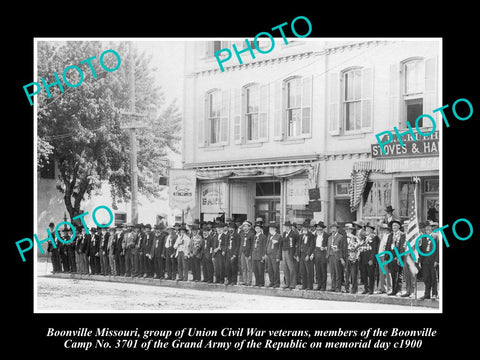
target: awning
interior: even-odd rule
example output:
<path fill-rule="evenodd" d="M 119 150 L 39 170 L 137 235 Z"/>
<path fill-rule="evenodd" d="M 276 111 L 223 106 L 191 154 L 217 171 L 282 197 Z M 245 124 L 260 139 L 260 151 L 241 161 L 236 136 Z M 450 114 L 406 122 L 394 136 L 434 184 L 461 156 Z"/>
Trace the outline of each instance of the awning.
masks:
<path fill-rule="evenodd" d="M 408 172 L 415 171 L 420 171 L 439 170 L 439 157 L 421 157 L 417 158 L 409 158 L 373 160 L 366 161 L 354 162 L 353 171 L 364 170 L 381 173 L 390 173 L 408 171 Z"/>
<path fill-rule="evenodd" d="M 245 165 L 233 166 L 226 168 L 204 168 L 196 169 L 196 175 L 198 180 L 208 180 L 219 179 L 229 177 L 242 177 L 269 176 L 281 178 L 297 175 L 307 172 L 309 172 L 309 178 L 315 176 L 315 171 L 318 171 L 318 167 L 311 164 L 313 163 L 303 163 L 299 164 L 295 163 L 296 164 L 267 164 Z"/>

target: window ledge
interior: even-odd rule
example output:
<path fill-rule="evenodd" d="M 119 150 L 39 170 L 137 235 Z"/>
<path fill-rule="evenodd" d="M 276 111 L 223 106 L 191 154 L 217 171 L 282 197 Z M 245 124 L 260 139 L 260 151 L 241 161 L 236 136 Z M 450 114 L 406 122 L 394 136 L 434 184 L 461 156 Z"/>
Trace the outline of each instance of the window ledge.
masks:
<path fill-rule="evenodd" d="M 224 150 L 225 146 L 223 145 L 214 145 L 216 146 L 210 145 L 212 146 L 204 147 L 205 151 L 215 151 Z"/>
<path fill-rule="evenodd" d="M 346 133 L 338 134 L 335 136 L 339 136 L 339 140 L 343 140 L 358 139 L 365 138 L 367 131 L 361 131 L 363 132 L 358 132 Z M 370 132 L 369 130 L 368 132 Z"/>
<path fill-rule="evenodd" d="M 293 138 L 291 139 L 284 139 L 282 143 L 286 145 L 300 144 L 305 143 L 305 138 Z"/>
<path fill-rule="evenodd" d="M 261 147 L 263 146 L 263 142 L 249 142 L 240 145 L 240 148 L 254 148 Z"/>

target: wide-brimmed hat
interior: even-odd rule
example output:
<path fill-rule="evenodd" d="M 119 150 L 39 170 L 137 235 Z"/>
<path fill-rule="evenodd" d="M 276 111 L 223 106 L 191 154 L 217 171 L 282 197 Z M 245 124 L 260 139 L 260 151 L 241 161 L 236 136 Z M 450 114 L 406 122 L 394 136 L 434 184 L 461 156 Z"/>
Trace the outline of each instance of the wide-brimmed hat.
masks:
<path fill-rule="evenodd" d="M 252 222 L 248 220 L 246 220 L 241 224 L 243 225 L 247 225 L 252 226 Z"/>
<path fill-rule="evenodd" d="M 194 230 L 196 231 L 200 229 L 199 225 L 195 223 L 189 226 L 190 228 L 190 230 Z"/>
<path fill-rule="evenodd" d="M 390 205 L 388 205 L 385 210 L 387 212 L 393 212 L 395 209 Z"/>
<path fill-rule="evenodd" d="M 255 222 L 254 228 L 255 227 L 259 227 L 263 228 L 263 222 L 259 221 Z"/>
<path fill-rule="evenodd" d="M 375 230 L 375 225 L 371 222 L 367 222 L 365 225 L 365 227 L 369 227 L 374 230 Z"/>
<path fill-rule="evenodd" d="M 307 229 L 310 225 L 310 219 L 307 218 L 307 220 L 306 218 L 302 224 L 302 227 L 307 227 Z"/>
<path fill-rule="evenodd" d="M 319 227 L 323 228 L 323 229 L 327 227 L 324 223 L 323 221 L 319 221 L 316 225 L 317 229 Z"/>
<path fill-rule="evenodd" d="M 329 227 L 332 228 L 330 227 L 335 227 L 339 228 L 339 224 L 337 222 L 333 222 L 332 225 L 331 223 Z"/>
<path fill-rule="evenodd" d="M 269 229 L 271 227 L 278 229 L 279 226 L 278 225 L 275 221 L 270 221 L 268 224 Z"/>
<path fill-rule="evenodd" d="M 152 229 L 151 225 L 149 224 L 147 224 L 143 227 L 147 229 Z"/>
<path fill-rule="evenodd" d="M 186 233 L 187 229 L 186 226 L 182 224 L 179 229 L 179 231 L 184 230 Z"/>

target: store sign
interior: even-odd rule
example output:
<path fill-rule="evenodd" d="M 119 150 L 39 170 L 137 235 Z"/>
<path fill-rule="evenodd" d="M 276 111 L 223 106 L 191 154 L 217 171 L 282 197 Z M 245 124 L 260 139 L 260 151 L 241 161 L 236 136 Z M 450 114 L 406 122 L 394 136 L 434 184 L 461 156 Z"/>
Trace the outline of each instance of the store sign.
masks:
<path fill-rule="evenodd" d="M 308 179 L 289 179 L 287 182 L 287 205 L 304 205 L 309 204 Z"/>
<path fill-rule="evenodd" d="M 186 210 L 195 206 L 196 174 L 194 170 L 170 169 L 169 174 L 169 180 L 170 184 L 169 189 L 169 204 L 172 209 Z"/>
<path fill-rule="evenodd" d="M 435 131 L 431 136 L 423 136 L 416 133 L 417 141 L 414 141 L 410 133 L 402 137 L 403 146 L 399 143 L 398 138 L 395 137 L 394 141 L 383 146 L 385 154 L 382 154 L 379 143 L 371 144 L 371 150 L 372 158 L 384 158 L 407 157 L 415 157 L 438 156 L 439 152 L 439 132 Z"/>
<path fill-rule="evenodd" d="M 208 183 L 203 185 L 202 183 L 200 197 L 201 195 L 201 213 L 220 213 L 225 211 L 224 208 L 226 189 L 226 183 Z"/>

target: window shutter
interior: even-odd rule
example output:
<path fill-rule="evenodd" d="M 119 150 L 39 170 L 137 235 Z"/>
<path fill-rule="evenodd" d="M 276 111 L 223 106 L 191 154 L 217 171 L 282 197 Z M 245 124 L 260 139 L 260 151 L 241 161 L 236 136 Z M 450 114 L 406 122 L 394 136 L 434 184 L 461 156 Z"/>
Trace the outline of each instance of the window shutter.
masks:
<path fill-rule="evenodd" d="M 431 114 L 434 118 L 438 125 L 439 117 L 438 112 L 432 113 L 433 110 L 439 107 L 437 91 L 438 86 L 437 83 L 437 58 L 430 58 L 425 60 L 425 91 L 423 111 L 424 114 Z M 426 124 L 430 123 L 427 119 Z"/>
<path fill-rule="evenodd" d="M 398 65 L 393 63 L 390 67 L 390 71 L 389 102 L 389 123 L 390 127 L 397 126 L 404 128 L 399 123 L 399 92 L 400 94 L 399 86 L 400 74 L 398 70 Z M 388 128 L 387 124 L 384 125 Z"/>
<path fill-rule="evenodd" d="M 198 105 L 197 122 L 198 126 L 197 130 L 198 138 L 198 147 L 206 147 L 206 136 L 205 138 L 208 114 L 208 94 L 201 94 L 198 99 Z"/>
<path fill-rule="evenodd" d="M 242 110 L 242 94 L 241 89 L 235 87 L 233 97 L 234 95 L 233 104 L 233 120 L 234 118 L 233 140 L 234 144 L 242 144 L 242 129 L 241 125 L 242 113 L 241 108 Z"/>
<path fill-rule="evenodd" d="M 339 100 L 340 91 L 339 93 L 340 83 L 339 72 L 334 72 L 329 74 L 329 94 L 328 99 L 329 97 L 328 106 L 328 117 L 330 124 L 330 134 L 340 134 L 339 113 L 339 109 L 340 105 Z"/>
<path fill-rule="evenodd" d="M 221 99 L 220 122 L 220 143 L 224 144 L 228 144 L 229 127 L 230 111 L 230 89 L 222 91 L 221 95 Z"/>
<path fill-rule="evenodd" d="M 374 85 L 373 76 L 374 76 L 372 68 L 363 68 L 362 71 L 362 130 L 371 130 L 373 121 L 373 83 Z"/>
<path fill-rule="evenodd" d="M 260 85 L 259 90 L 259 141 L 268 141 L 268 116 L 269 94 L 269 84 Z"/>
<path fill-rule="evenodd" d="M 278 141 L 283 139 L 284 133 L 283 126 L 284 128 L 284 117 L 285 111 L 283 111 L 283 81 L 279 80 L 275 82 L 274 89 L 274 140 Z"/>
<path fill-rule="evenodd" d="M 301 103 L 302 111 L 302 137 L 311 137 L 311 121 L 312 117 L 311 113 L 312 105 L 312 88 L 313 84 L 312 80 L 312 76 L 307 76 L 302 79 L 302 105 Z"/>

